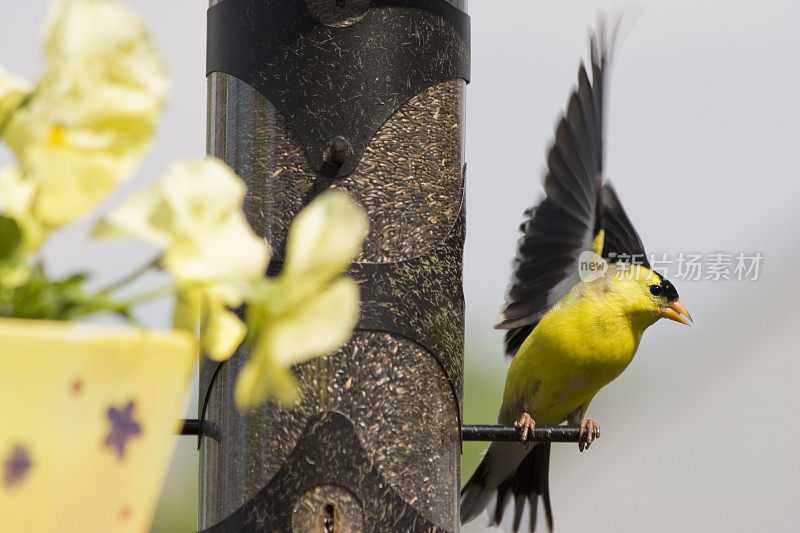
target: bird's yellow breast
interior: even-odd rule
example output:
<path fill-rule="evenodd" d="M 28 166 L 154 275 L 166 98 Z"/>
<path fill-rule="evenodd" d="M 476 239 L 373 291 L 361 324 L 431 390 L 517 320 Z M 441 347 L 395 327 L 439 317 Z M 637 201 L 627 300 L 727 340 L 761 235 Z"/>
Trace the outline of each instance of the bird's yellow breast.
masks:
<path fill-rule="evenodd" d="M 544 316 L 521 346 L 513 360 L 508 374 L 500 423 L 510 423 L 518 418 L 522 410 L 527 410 L 538 424 L 558 424 L 574 411 L 587 406 L 598 390 L 619 375 L 631 361 L 638 347 L 644 329 L 656 319 L 648 316 L 643 320 L 632 319 L 624 290 L 606 277 L 590 283 L 579 283 Z"/>

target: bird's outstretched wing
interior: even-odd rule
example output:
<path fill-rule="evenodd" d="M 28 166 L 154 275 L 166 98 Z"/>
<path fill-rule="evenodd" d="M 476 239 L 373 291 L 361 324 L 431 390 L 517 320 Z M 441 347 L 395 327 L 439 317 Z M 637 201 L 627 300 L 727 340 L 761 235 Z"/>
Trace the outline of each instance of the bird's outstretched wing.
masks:
<path fill-rule="evenodd" d="M 603 184 L 603 122 L 605 81 L 610 53 L 609 41 L 602 25 L 590 41 L 591 59 L 591 82 L 583 62 L 578 70 L 578 84 L 570 96 L 566 111 L 555 128 L 555 138 L 547 158 L 548 171 L 544 180 L 545 198 L 536 206 L 526 211 L 514 264 L 514 272 L 496 328 L 508 330 L 505 340 L 507 354 L 513 356 L 544 314 L 579 281 L 578 263 L 581 253 L 590 250 L 600 253 L 609 261 L 625 260 L 635 254 L 643 254 L 637 260 L 644 264 L 642 243 L 624 211 L 613 189 L 609 184 Z"/>
<path fill-rule="evenodd" d="M 611 183 L 605 182 L 601 190 L 603 209 L 604 243 L 601 255 L 609 262 L 632 262 L 650 268 L 642 242 L 639 236 L 624 210 Z"/>

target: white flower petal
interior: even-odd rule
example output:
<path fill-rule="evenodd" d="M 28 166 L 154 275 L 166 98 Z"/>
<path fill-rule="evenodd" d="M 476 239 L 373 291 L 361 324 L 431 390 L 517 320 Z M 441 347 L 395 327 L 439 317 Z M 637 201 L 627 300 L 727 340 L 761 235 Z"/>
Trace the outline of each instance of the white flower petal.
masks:
<path fill-rule="evenodd" d="M 164 256 L 164 266 L 182 280 L 223 280 L 253 280 L 265 274 L 267 258 L 265 241 L 250 231 L 244 216 L 239 213 L 230 216 L 218 225 L 210 228 L 203 236 L 193 236 L 175 241 Z"/>
<path fill-rule="evenodd" d="M 11 74 L 0 66 L 0 128 L 2 128 L 8 114 L 17 108 L 22 101 L 26 98 L 32 89 L 32 85 L 28 81 Z"/>
<path fill-rule="evenodd" d="M 164 266 L 181 282 L 237 284 L 258 279 L 264 275 L 269 258 L 267 243 L 252 231 L 242 212 L 245 187 L 242 181 L 221 161 L 211 158 L 175 164 L 162 181 L 132 198 L 121 206 L 96 228 L 95 235 L 101 237 L 112 237 L 126 234 L 144 239 L 164 249 Z"/>
<path fill-rule="evenodd" d="M 236 381 L 234 397 L 237 407 L 242 409 L 256 406 L 271 396 L 284 405 L 290 405 L 295 402 L 298 393 L 297 388 L 297 381 L 292 370 L 288 367 L 275 365 L 273 361 L 266 359 L 250 359 L 240 371 Z"/>
<path fill-rule="evenodd" d="M 266 316 L 260 330 L 258 339 L 251 352 L 250 359 L 242 369 L 237 379 L 235 398 L 237 406 L 241 408 L 254 406 L 271 396 L 283 404 L 291 404 L 297 397 L 297 383 L 290 365 L 303 362 L 314 357 L 328 354 L 338 348 L 348 340 L 357 321 L 359 309 L 358 286 L 350 277 L 342 276 L 329 287 L 314 297 L 293 307 L 282 314 Z"/>
<path fill-rule="evenodd" d="M 216 302 L 210 304 L 205 322 L 205 326 L 201 332 L 201 349 L 211 360 L 221 361 L 229 358 L 235 351 L 245 338 L 247 329 L 244 323 L 232 312 L 227 309 L 223 303 Z"/>
<path fill-rule="evenodd" d="M 162 196 L 161 185 L 158 184 L 132 196 L 126 201 L 115 209 L 109 216 L 97 223 L 91 235 L 96 238 L 114 238 L 135 237 L 165 249 L 170 245 L 171 239 L 170 229 L 171 225 L 171 208 L 164 200 Z"/>
<path fill-rule="evenodd" d="M 258 347 L 259 351 L 263 349 L 265 357 L 269 357 L 284 365 L 299 363 L 317 356 L 327 355 L 345 343 L 350 337 L 359 315 L 359 291 L 357 283 L 349 277 L 342 276 L 317 294 L 299 303 L 283 315 L 272 319 L 263 325 L 263 346 Z"/>
<path fill-rule="evenodd" d="M 285 264 L 281 274 L 289 285 L 297 281 L 304 284 L 324 284 L 337 276 L 348 267 L 359 252 L 364 238 L 368 230 L 368 221 L 363 209 L 347 194 L 341 191 L 332 190 L 322 194 L 298 214 L 289 231 Z"/>

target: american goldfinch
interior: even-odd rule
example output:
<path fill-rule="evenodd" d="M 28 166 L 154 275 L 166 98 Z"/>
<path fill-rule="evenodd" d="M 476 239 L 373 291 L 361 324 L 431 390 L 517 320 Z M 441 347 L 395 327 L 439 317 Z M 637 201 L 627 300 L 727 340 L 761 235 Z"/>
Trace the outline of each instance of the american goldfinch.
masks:
<path fill-rule="evenodd" d="M 578 74 L 578 83 L 555 130 L 555 139 L 547 159 L 548 171 L 544 180 L 545 198 L 534 208 L 526 211 L 514 265 L 514 272 L 497 328 L 508 330 L 505 337 L 506 354 L 513 357 L 507 376 L 498 422 L 521 427 L 523 443 L 535 424 L 550 425 L 565 423 L 581 428 L 581 451 L 600 435 L 598 423 L 583 417 L 592 399 L 600 389 L 618 376 L 632 360 L 645 329 L 663 317 L 689 325 L 691 320 L 673 284 L 649 268 L 643 245 L 610 184 L 603 180 L 603 143 L 604 83 L 611 51 L 603 27 L 590 40 L 592 81 L 582 62 Z M 541 495 L 549 528 L 553 523 L 548 484 L 549 443 L 538 443 L 531 447 L 514 442 L 493 442 L 479 466 L 461 493 L 460 513 L 463 524 L 477 517 L 497 495 L 489 520 L 497 525 L 512 494 L 515 502 L 513 530 L 517 532 L 526 503 L 530 504 L 530 531 L 535 529 L 538 500 Z"/>

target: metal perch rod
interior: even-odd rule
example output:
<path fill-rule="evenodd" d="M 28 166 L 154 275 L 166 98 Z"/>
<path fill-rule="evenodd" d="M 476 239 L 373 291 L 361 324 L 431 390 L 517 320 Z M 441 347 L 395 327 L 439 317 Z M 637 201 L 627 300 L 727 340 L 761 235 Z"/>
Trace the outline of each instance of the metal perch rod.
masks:
<path fill-rule="evenodd" d="M 462 425 L 461 435 L 463 441 L 520 441 L 522 430 L 513 426 L 497 425 Z M 528 436 L 528 441 L 539 442 L 579 442 L 580 432 L 578 427 L 556 426 L 543 426 L 535 428 Z"/>
<path fill-rule="evenodd" d="M 496 425 L 463 425 L 461 431 L 462 441 L 519 441 L 521 436 L 521 430 L 512 426 Z M 529 435 L 528 440 L 534 442 L 579 442 L 579 428 L 562 426 L 544 426 L 534 428 L 533 432 Z M 199 421 L 195 419 L 183 419 L 179 435 L 198 435 L 200 427 Z"/>

